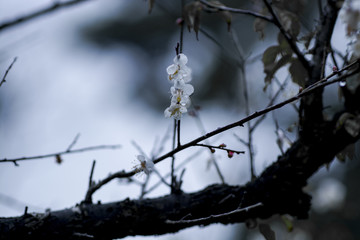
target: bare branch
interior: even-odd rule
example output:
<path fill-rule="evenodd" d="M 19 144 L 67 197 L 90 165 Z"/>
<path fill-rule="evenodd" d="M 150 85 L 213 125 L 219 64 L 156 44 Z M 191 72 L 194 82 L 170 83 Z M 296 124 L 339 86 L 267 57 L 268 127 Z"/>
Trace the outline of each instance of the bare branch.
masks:
<path fill-rule="evenodd" d="M 44 8 L 34 12 L 27 15 L 22 16 L 13 20 L 6 21 L 0 25 L 0 31 L 5 30 L 3 29 L 9 28 L 36 18 L 63 8 L 69 7 L 77 4 L 80 3 L 90 1 L 88 0 L 71 0 L 73 1 L 58 2 L 54 2 L 53 5 Z"/>
<path fill-rule="evenodd" d="M 205 0 L 200 0 L 200 2 L 209 7 L 215 9 L 219 11 L 227 11 L 233 13 L 248 15 L 264 20 L 271 23 L 274 23 L 272 18 L 268 16 L 263 15 L 249 10 L 239 9 L 216 5 Z"/>
<path fill-rule="evenodd" d="M 17 162 L 22 161 L 30 160 L 47 158 L 59 156 L 68 154 L 72 154 L 77 153 L 90 151 L 108 149 L 118 149 L 122 146 L 120 145 L 100 145 L 98 146 L 94 146 L 82 148 L 74 150 L 68 150 L 60 152 L 42 155 L 33 156 L 29 157 L 25 157 L 9 159 L 5 158 L 4 159 L 0 159 L 0 163 L 7 162 L 12 162 L 16 164 Z"/>
<path fill-rule="evenodd" d="M 68 151 L 70 151 L 74 146 L 77 142 L 80 136 L 80 133 L 78 133 L 75 137 L 71 144 L 69 146 L 67 150 Z"/>
<path fill-rule="evenodd" d="M 256 208 L 264 205 L 262 203 L 258 203 L 244 208 L 240 208 L 229 212 L 215 215 L 211 215 L 207 217 L 195 219 L 187 220 L 180 220 L 176 221 L 172 220 L 167 220 L 166 223 L 171 224 L 195 224 L 201 224 L 204 222 L 211 220 L 213 220 L 225 217 L 232 216 L 239 213 L 246 212 L 254 208 Z"/>
<path fill-rule="evenodd" d="M 240 151 L 226 148 L 226 147 L 219 146 L 215 146 L 204 144 L 195 144 L 195 146 L 205 147 L 211 149 L 209 150 L 214 149 L 218 149 L 223 150 L 229 152 L 229 151 L 232 152 L 239 154 L 243 154 L 246 152 L 244 151 Z"/>
<path fill-rule="evenodd" d="M 93 175 L 96 162 L 96 160 L 93 160 L 92 167 L 90 172 L 89 181 L 88 187 L 90 188 L 93 184 L 93 180 L 91 179 L 93 179 Z"/>
<path fill-rule="evenodd" d="M 13 65 L 16 61 L 17 59 L 17 57 L 15 57 L 12 62 L 7 69 L 0 83 L 0 86 L 1 88 L 2 84 L 6 82 L 6 77 Z"/>

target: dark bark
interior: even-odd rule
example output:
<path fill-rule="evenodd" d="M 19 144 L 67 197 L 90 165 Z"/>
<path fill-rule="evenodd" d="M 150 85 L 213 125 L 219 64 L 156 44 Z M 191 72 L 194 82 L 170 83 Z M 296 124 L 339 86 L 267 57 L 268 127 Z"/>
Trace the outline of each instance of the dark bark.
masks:
<path fill-rule="evenodd" d="M 245 212 L 219 218 L 214 218 L 201 222 L 201 226 L 213 223 L 220 223 L 224 224 L 244 222 L 249 219 L 260 218 L 266 218 L 278 214 L 289 214 L 301 219 L 308 217 L 311 197 L 303 191 L 309 177 L 313 175 L 321 166 L 332 161 L 335 155 L 345 147 L 359 138 L 359 133 L 356 137 L 351 136 L 342 128 L 335 131 L 335 121 L 324 124 L 319 131 L 318 137 L 314 137 L 312 141 L 303 142 L 301 138 L 281 157 L 264 171 L 256 180 L 243 186 L 212 185 L 199 192 L 191 193 L 174 194 L 152 199 L 134 200 L 127 199 L 123 201 L 105 204 L 82 204 L 75 208 L 51 212 L 47 214 L 27 214 L 19 217 L 7 218 L 0 218 L 0 239 L 86 239 L 91 236 L 97 239 L 106 239 L 121 238 L 126 236 L 145 235 L 155 235 L 175 232 L 199 223 L 183 224 L 168 224 L 165 220 L 179 220 L 188 215 L 187 219 L 195 219 L 228 212 L 239 208 L 243 208 L 260 202 L 264 205 Z"/>

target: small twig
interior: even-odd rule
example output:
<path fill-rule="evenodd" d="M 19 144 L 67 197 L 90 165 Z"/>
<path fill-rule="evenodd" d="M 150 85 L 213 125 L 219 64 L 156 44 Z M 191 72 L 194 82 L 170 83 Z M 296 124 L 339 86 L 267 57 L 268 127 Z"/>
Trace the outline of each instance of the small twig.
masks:
<path fill-rule="evenodd" d="M 203 149 L 196 152 L 192 155 L 181 162 L 174 170 L 176 172 L 180 169 L 182 168 L 191 161 L 201 154 L 204 150 L 205 149 Z M 149 193 L 158 187 L 162 184 L 162 181 L 160 180 L 156 183 L 145 192 L 144 195 Z M 168 177 L 172 176 L 171 172 L 170 172 L 165 175 L 164 174 L 164 179 L 168 178 Z M 180 175 L 180 180 L 182 176 L 182 172 Z"/>
<path fill-rule="evenodd" d="M 25 206 L 24 215 L 25 217 L 28 213 L 28 206 Z"/>
<path fill-rule="evenodd" d="M 96 160 L 93 160 L 92 166 L 89 178 L 89 185 L 88 186 L 90 189 L 93 184 L 93 180 L 91 179 L 93 179 L 93 175 L 96 162 Z"/>
<path fill-rule="evenodd" d="M 149 175 L 146 175 L 146 179 L 143 183 L 139 184 L 141 185 L 141 193 L 139 199 L 143 199 L 144 195 L 145 197 L 146 191 L 146 187 L 149 182 L 151 174 L 147 174 Z M 161 180 L 160 181 L 161 183 Z"/>
<path fill-rule="evenodd" d="M 219 146 L 215 146 L 204 144 L 195 144 L 195 146 L 204 147 L 211 149 L 218 149 L 226 151 L 230 152 L 229 151 L 233 152 L 237 154 L 243 154 L 246 152 L 244 151 L 240 151 L 234 150 Z"/>
<path fill-rule="evenodd" d="M 0 83 L 0 88 L 2 85 L 2 84 L 6 82 L 6 77 L 8 74 L 14 63 L 16 62 L 17 58 L 18 57 L 15 57 L 12 62 L 7 69 Z"/>
<path fill-rule="evenodd" d="M 194 118 L 199 129 L 202 135 L 206 134 L 205 128 L 203 123 L 201 119 L 198 111 L 197 111 L 195 107 L 194 110 L 195 113 Z M 213 163 L 220 179 L 223 185 L 224 183 L 225 185 L 225 179 L 222 173 L 221 172 L 220 167 L 219 167 L 217 162 L 213 154 L 211 154 L 210 157 L 211 162 Z M 205 140 L 205 143 L 209 145 L 210 145 L 209 141 L 207 140 Z"/>
<path fill-rule="evenodd" d="M 72 142 L 67 149 L 67 151 L 70 151 L 74 146 L 77 142 L 80 136 L 80 133 L 78 133 L 75 137 Z"/>
<path fill-rule="evenodd" d="M 282 144 L 282 140 L 280 135 L 279 134 L 279 125 L 277 120 L 274 115 L 273 113 L 273 118 L 275 126 L 275 132 L 278 139 L 277 138 L 277 142 L 276 140 L 278 146 L 282 156 L 283 155 L 284 155 L 285 152 L 283 151 Z"/>
<path fill-rule="evenodd" d="M 242 82 L 243 86 L 242 86 L 245 105 L 245 113 L 247 117 L 250 113 L 250 103 L 248 95 L 249 88 L 248 87 L 246 76 L 246 62 L 243 56 L 243 50 L 240 45 L 238 40 L 231 30 L 230 32 L 231 38 L 236 49 L 238 54 L 238 63 L 240 70 L 241 74 L 240 81 L 242 80 Z M 253 148 L 253 137 L 251 129 L 251 123 L 250 121 L 245 125 L 247 125 L 248 137 L 247 143 L 246 145 L 248 149 L 248 154 L 250 162 L 250 166 L 251 180 L 253 180 L 256 178 L 255 169 L 254 165 L 255 159 Z"/>
<path fill-rule="evenodd" d="M 331 45 L 329 45 L 330 56 L 331 56 L 333 63 L 337 70 L 338 68 L 339 70 L 339 66 L 336 60 L 334 51 Z"/>
<path fill-rule="evenodd" d="M 259 18 L 268 22 L 269 22 L 273 23 L 273 19 L 271 17 L 262 15 L 258 13 L 248 10 L 239 9 L 222 6 L 215 5 L 209 2 L 204 0 L 200 0 L 200 2 L 207 6 L 217 10 L 220 11 L 227 11 L 229 12 L 241 14 L 253 16 L 257 18 Z"/>
<path fill-rule="evenodd" d="M 327 46 L 324 46 L 323 56 L 322 60 L 321 71 L 321 77 L 322 79 L 325 75 L 326 62 L 328 54 L 328 50 Z"/>
<path fill-rule="evenodd" d="M 139 153 L 148 159 L 150 159 L 145 152 L 138 143 L 133 140 L 132 139 L 131 143 L 138 151 Z"/>
<path fill-rule="evenodd" d="M 171 158 L 171 184 L 172 188 L 171 191 L 173 192 L 176 184 L 175 169 L 175 157 L 174 154 Z M 176 135 L 177 124 L 177 120 L 174 120 L 173 137 L 172 146 L 172 150 L 174 150 L 175 149 Z"/>
<path fill-rule="evenodd" d="M 271 99 L 268 104 L 267 107 L 269 107 L 273 105 L 275 101 L 283 90 L 284 90 L 286 85 L 287 85 L 289 78 L 290 80 L 289 74 L 288 76 L 283 83 L 284 84 L 280 84 L 280 86 L 278 90 Z M 259 118 L 257 120 L 252 126 L 251 128 L 251 132 L 253 132 L 260 123 L 265 119 L 266 115 L 266 113 Z M 275 80 L 278 78 L 274 78 Z"/>
<path fill-rule="evenodd" d="M 177 147 L 180 147 L 181 146 L 180 137 L 180 125 L 181 127 L 180 123 L 181 125 L 181 120 L 177 120 Z"/>
<path fill-rule="evenodd" d="M 12 159 L 8 159 L 4 158 L 5 159 L 0 159 L 0 163 L 5 162 L 12 162 L 16 165 L 18 164 L 15 162 L 28 160 L 41 159 L 46 158 L 55 157 L 58 155 L 63 155 L 77 153 L 83 152 L 90 151 L 105 149 L 117 149 L 121 147 L 121 145 L 98 145 L 100 146 L 95 146 L 82 148 L 74 150 L 66 151 L 68 150 L 65 151 L 54 153 L 42 155 L 27 157 L 16 158 Z"/>
<path fill-rule="evenodd" d="M 247 142 L 241 138 L 241 137 L 234 133 L 233 135 L 234 135 L 236 139 L 242 143 L 243 145 L 247 146 L 248 144 L 248 142 Z"/>
<path fill-rule="evenodd" d="M 184 22 L 183 20 L 180 24 L 180 40 L 179 53 L 183 53 L 183 40 L 184 26 Z M 181 0 L 181 14 L 183 17 L 183 14 L 185 2 L 184 0 Z"/>
<path fill-rule="evenodd" d="M 264 205 L 260 202 L 250 206 L 238 209 L 225 213 L 215 215 L 211 215 L 207 217 L 195 219 L 187 220 L 184 219 L 176 221 L 172 220 L 166 220 L 166 223 L 169 224 L 192 224 L 197 223 L 195 224 L 200 224 L 207 221 L 230 216 L 244 212 L 248 212 L 250 210 Z"/>
<path fill-rule="evenodd" d="M 52 5 L 44 8 L 35 12 L 25 15 L 13 20 L 7 21 L 1 24 L 0 27 L 0 31 L 4 30 L 4 29 L 12 27 L 18 24 L 26 22 L 30 20 L 32 20 L 38 17 L 52 12 L 59 9 L 72 6 L 73 5 L 83 2 L 90 1 L 88 0 L 71 0 L 73 1 L 60 2 L 56 2 Z"/>

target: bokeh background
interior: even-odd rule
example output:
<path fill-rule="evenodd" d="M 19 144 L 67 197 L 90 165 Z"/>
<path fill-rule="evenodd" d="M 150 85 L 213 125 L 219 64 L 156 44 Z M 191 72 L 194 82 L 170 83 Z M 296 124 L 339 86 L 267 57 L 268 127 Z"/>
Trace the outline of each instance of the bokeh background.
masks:
<path fill-rule="evenodd" d="M 17 216 L 22 214 L 26 205 L 30 212 L 43 212 L 47 209 L 58 210 L 71 207 L 82 201 L 86 193 L 92 160 L 97 160 L 93 179 L 97 181 L 116 171 L 132 169 L 139 150 L 136 144 L 149 156 L 160 154 L 158 150 L 162 147 L 162 153 L 171 149 L 172 120 L 164 118 L 163 111 L 169 104 L 170 97 L 166 71 L 175 55 L 175 47 L 179 39 L 180 28 L 176 23 L 181 11 L 180 1 L 157 1 L 150 15 L 148 11 L 148 2 L 141 0 L 103 0 L 86 2 L 44 16 L 0 32 L 0 73 L 1 77 L 16 56 L 17 59 L 0 90 L 0 159 L 47 154 L 66 150 L 77 134 L 81 134 L 73 149 L 91 146 L 121 144 L 120 150 L 101 150 L 63 156 L 61 165 L 53 158 L 20 162 L 18 168 L 11 163 L 2 163 L 0 167 L 0 216 Z M 184 31 L 184 52 L 189 58 L 188 65 L 192 68 L 195 91 L 192 101 L 197 110 L 197 117 L 185 116 L 182 122 L 182 143 L 201 135 L 204 129 L 210 131 L 245 117 L 245 102 L 242 95 L 246 76 L 251 112 L 266 106 L 277 86 L 271 86 L 264 93 L 264 78 L 261 55 L 265 49 L 276 41 L 276 30 L 270 26 L 265 29 L 265 38 L 261 39 L 253 28 L 254 18 L 247 16 L 233 15 L 231 32 L 227 31 L 226 23 L 218 16 L 203 13 L 199 41 L 193 32 Z M 356 186 L 360 179 L 358 158 L 344 163 L 336 161 L 327 169 L 323 168 L 311 179 L 307 190 L 313 194 L 313 208 L 310 221 L 294 221 L 294 232 L 288 233 L 284 222 L 277 216 L 268 221 L 279 239 L 358 239 L 360 235 L 358 227 L 360 196 Z M 217 151 L 213 156 L 207 149 L 192 148 L 177 155 L 177 165 L 195 154 L 185 166 L 183 189 L 187 192 L 199 190 L 210 184 L 221 182 L 209 158 L 215 157 L 228 184 L 243 184 L 250 180 L 250 168 L 247 154 L 228 158 L 226 152 Z M 276 140 L 273 115 L 283 130 L 293 127 L 297 119 L 297 113 L 292 106 L 286 106 L 267 117 L 254 133 L 255 169 L 257 173 L 273 162 L 280 153 Z M 216 224 L 205 228 L 195 227 L 174 234 L 157 237 L 137 237 L 137 239 L 196 239 L 205 237 L 209 239 L 263 239 L 256 229 L 247 229 L 244 224 L 225 226 Z M 138 197 L 140 193 L 139 185 L 114 180 L 94 194 L 94 201 L 108 202 Z M 0 0 L 0 23 L 4 22 L 53 4 L 53 1 Z M 244 127 L 212 137 L 209 141 L 215 145 L 226 143 L 230 149 L 247 150 L 234 135 L 247 139 L 247 131 Z M 312 30 L 317 13 L 317 7 L 312 3 L 304 3 L 300 19 L 304 26 L 302 35 Z M 330 107 L 326 110 L 329 114 L 339 107 L 337 85 L 326 89 L 325 99 Z M 343 27 L 339 21 L 336 26 L 333 43 L 337 50 L 345 52 L 346 42 Z M 298 87 L 290 82 L 278 101 L 296 94 Z M 164 184 L 150 193 L 146 197 L 161 196 L 170 192 Z M 247 62 L 245 76 L 239 69 L 238 48 Z M 248 1 L 229 1 L 224 1 L 228 6 L 250 8 Z M 164 161 L 156 166 L 160 173 L 165 174 L 170 171 L 170 161 Z M 291 140 L 296 139 L 296 125 L 294 131 L 286 133 Z M 277 75 L 282 82 L 286 77 L 286 69 Z M 149 186 L 160 180 L 152 175 Z M 143 181 L 145 176 L 136 176 L 136 180 Z"/>

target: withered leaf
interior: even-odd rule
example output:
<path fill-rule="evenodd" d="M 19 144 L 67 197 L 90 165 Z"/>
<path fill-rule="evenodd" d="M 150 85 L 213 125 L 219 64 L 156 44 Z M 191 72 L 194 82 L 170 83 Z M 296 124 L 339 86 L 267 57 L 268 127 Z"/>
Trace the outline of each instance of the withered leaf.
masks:
<path fill-rule="evenodd" d="M 300 61 L 296 58 L 292 58 L 290 62 L 289 71 L 290 75 L 291 73 L 292 81 L 301 87 L 305 87 L 306 80 L 308 76 L 307 77 L 307 72 Z"/>
<path fill-rule="evenodd" d="M 191 31 L 193 28 L 196 34 L 196 38 L 198 39 L 198 33 L 200 26 L 200 24 L 201 12 L 203 8 L 203 4 L 201 2 L 197 1 L 185 5 L 183 13 L 183 18 L 185 21 L 187 25 L 189 31 Z"/>

